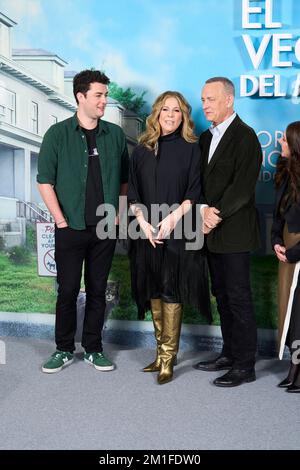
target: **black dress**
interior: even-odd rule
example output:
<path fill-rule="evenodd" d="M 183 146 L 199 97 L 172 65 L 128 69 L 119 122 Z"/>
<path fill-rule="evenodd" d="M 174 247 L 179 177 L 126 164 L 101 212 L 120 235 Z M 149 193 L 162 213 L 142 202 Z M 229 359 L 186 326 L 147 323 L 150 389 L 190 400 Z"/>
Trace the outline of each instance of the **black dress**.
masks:
<path fill-rule="evenodd" d="M 158 245 L 154 249 L 147 239 L 130 240 L 129 254 L 130 258 L 132 288 L 133 296 L 137 304 L 140 319 L 149 307 L 150 299 L 161 298 L 164 302 L 175 303 L 186 303 L 194 306 L 211 321 L 211 316 L 207 266 L 205 257 L 201 249 L 186 250 L 186 238 L 175 239 L 173 231 L 169 239 L 165 239 L 163 245 Z M 200 195 L 200 153 L 198 144 L 185 141 L 182 137 L 179 129 L 173 133 L 159 138 L 157 155 L 142 145 L 137 146 L 131 157 L 128 190 L 128 202 L 142 203 L 147 209 L 149 215 L 144 218 L 153 225 L 157 224 L 151 209 L 152 205 L 165 203 L 169 206 L 180 204 L 185 200 L 199 201 Z M 160 214 L 159 221 L 163 219 L 165 215 Z"/>

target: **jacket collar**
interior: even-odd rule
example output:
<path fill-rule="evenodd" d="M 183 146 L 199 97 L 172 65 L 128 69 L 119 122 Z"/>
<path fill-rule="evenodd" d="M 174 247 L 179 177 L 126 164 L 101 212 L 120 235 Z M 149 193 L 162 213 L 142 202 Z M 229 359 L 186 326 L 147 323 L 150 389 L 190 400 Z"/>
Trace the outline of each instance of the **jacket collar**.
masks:
<path fill-rule="evenodd" d="M 99 121 L 98 131 L 97 135 L 99 135 L 103 132 L 107 134 L 108 132 L 109 134 L 109 128 L 107 122 L 101 119 L 99 119 L 98 123 Z M 80 125 L 77 117 L 77 113 L 75 113 L 71 118 L 71 125 L 74 131 L 80 129 Z"/>
<path fill-rule="evenodd" d="M 241 121 L 241 120 L 237 114 L 236 116 L 225 132 L 218 145 L 209 163 L 207 164 L 206 169 L 206 175 L 207 175 L 211 172 L 219 158 L 221 158 L 223 153 L 228 145 L 229 142 L 231 141 L 235 134 L 236 128 L 240 125 Z M 209 133 L 211 135 L 210 130 Z M 209 149 L 208 147 L 208 151 L 209 153 Z M 211 138 L 210 141 L 211 143 Z"/>

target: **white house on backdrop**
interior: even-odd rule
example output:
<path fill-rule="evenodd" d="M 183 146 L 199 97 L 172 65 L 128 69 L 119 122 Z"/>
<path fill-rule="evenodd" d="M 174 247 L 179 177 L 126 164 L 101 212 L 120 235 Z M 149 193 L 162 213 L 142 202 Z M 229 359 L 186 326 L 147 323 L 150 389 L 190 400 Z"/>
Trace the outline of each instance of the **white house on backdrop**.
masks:
<path fill-rule="evenodd" d="M 37 159 L 43 136 L 50 126 L 73 115 L 76 109 L 72 88 L 72 80 L 76 72 L 66 71 L 67 62 L 55 54 L 41 49 L 12 49 L 12 33 L 15 22 L 0 12 L 0 234 L 3 238 L 7 246 L 19 244 L 25 240 L 25 231 L 26 221 L 50 216 L 43 212 L 45 208 L 38 192 L 36 183 Z M 126 111 L 122 105 L 113 99 L 109 98 L 104 118 L 123 127 L 126 135 L 130 152 L 136 144 L 142 120 L 136 115 Z"/>

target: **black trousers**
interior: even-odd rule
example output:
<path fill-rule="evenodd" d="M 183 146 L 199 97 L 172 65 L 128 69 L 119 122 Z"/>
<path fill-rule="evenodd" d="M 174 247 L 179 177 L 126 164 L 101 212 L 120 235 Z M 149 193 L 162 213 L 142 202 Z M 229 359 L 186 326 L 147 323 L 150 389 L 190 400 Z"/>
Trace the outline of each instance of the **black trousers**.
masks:
<path fill-rule="evenodd" d="M 58 350 L 72 352 L 76 349 L 74 340 L 77 324 L 76 302 L 80 287 L 83 263 L 84 263 L 84 278 L 86 294 L 86 304 L 82 338 L 82 345 L 87 352 L 102 352 L 102 331 L 106 304 L 105 299 L 105 293 L 115 247 L 116 240 L 99 240 L 96 234 L 96 227 L 88 227 L 84 230 L 75 230 L 68 227 L 59 229 L 55 227 L 55 257 L 57 269 L 58 294 L 57 298 L 56 309 L 55 339 Z"/>
<path fill-rule="evenodd" d="M 249 252 L 241 253 L 219 254 L 208 252 L 208 260 L 212 286 L 212 293 L 216 298 L 218 311 L 220 316 L 221 328 L 223 339 L 223 347 L 222 354 L 233 359 L 233 364 L 234 368 L 243 369 L 249 369 L 254 367 L 257 344 L 257 331 L 252 299 L 250 280 L 250 256 Z"/>

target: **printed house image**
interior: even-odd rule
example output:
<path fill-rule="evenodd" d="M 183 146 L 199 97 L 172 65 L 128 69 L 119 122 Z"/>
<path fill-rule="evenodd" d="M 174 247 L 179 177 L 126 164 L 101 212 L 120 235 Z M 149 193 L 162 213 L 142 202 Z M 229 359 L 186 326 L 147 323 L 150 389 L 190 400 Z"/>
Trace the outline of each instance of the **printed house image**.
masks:
<path fill-rule="evenodd" d="M 13 28 L 17 23 L 0 12 L 0 175 L 0 234 L 6 247 L 23 244 L 26 236 L 26 222 L 44 221 L 51 220 L 50 215 L 42 201 L 36 185 L 37 159 L 43 136 L 50 126 L 73 115 L 76 109 L 76 105 L 72 89 L 72 80 L 76 72 L 64 70 L 68 63 L 54 53 L 39 49 L 12 49 L 12 36 Z M 109 98 L 104 119 L 122 126 L 125 132 L 130 154 L 136 143 L 140 130 L 141 120 L 138 116 L 131 112 L 126 111 L 122 105 L 116 100 Z"/>

